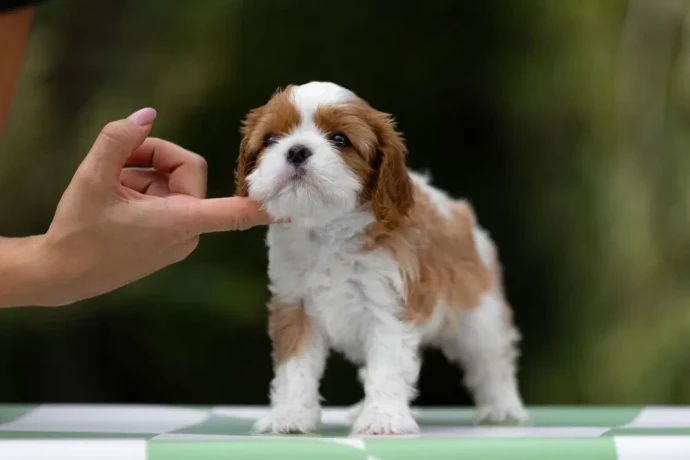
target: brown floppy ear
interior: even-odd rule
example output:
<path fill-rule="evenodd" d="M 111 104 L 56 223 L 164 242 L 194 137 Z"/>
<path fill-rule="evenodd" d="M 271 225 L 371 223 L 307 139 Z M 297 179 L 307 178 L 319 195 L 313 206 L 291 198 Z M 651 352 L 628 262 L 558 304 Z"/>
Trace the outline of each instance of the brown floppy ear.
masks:
<path fill-rule="evenodd" d="M 256 141 L 252 139 L 252 134 L 261 116 L 261 110 L 264 108 L 258 108 L 250 112 L 244 120 L 240 131 L 243 136 L 240 145 L 240 153 L 237 162 L 237 167 L 235 173 L 235 195 L 244 197 L 248 196 L 248 186 L 246 182 L 246 178 L 252 171 L 256 165 L 256 161 L 258 156 L 260 145 L 255 145 Z"/>
<path fill-rule="evenodd" d="M 377 138 L 378 144 L 375 162 L 375 180 L 371 195 L 372 210 L 376 219 L 388 229 L 393 229 L 399 226 L 403 218 L 407 216 L 413 203 L 413 194 L 412 185 L 406 165 L 405 160 L 407 149 L 401 134 L 395 130 L 395 123 L 390 115 L 379 112 L 373 125 Z"/>
<path fill-rule="evenodd" d="M 279 88 L 276 90 L 267 104 L 251 111 L 246 117 L 240 131 L 243 136 L 240 145 L 240 154 L 237 161 L 237 167 L 235 173 L 236 196 L 248 196 L 248 185 L 246 182 L 246 178 L 254 169 L 263 147 L 263 139 L 256 135 L 256 128 L 261 129 L 266 126 L 261 126 L 263 117 L 270 112 L 280 111 L 280 105 L 276 110 L 276 104 L 290 100 L 287 98 L 294 85 L 289 85 L 284 88 Z M 296 123 L 300 120 L 298 114 Z"/>

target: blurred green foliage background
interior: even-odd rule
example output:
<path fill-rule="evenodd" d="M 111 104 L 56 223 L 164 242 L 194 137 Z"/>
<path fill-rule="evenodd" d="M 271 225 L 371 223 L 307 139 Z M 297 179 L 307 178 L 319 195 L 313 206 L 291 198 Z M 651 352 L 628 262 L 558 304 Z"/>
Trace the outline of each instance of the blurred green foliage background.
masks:
<path fill-rule="evenodd" d="M 579 404 L 690 403 L 690 148 L 690 15 L 686 0 L 502 0 L 352 1 L 282 0 L 65 0 L 48 2 L 38 8 L 21 85 L 0 146 L 0 235 L 19 236 L 45 232 L 62 192 L 102 125 L 148 105 L 160 111 L 153 133 L 205 155 L 210 165 L 210 196 L 231 195 L 241 119 L 248 110 L 265 102 L 278 86 L 326 79 L 350 88 L 382 110 L 395 114 L 408 140 L 412 168 L 431 171 L 436 184 L 454 194 L 472 199 L 481 221 L 498 242 L 505 267 L 507 291 L 524 337 L 520 379 L 526 402 Z M 61 309 L 22 308 L 0 311 L 0 401 L 265 404 L 271 371 L 269 342 L 265 332 L 267 288 L 264 228 L 246 232 L 204 236 L 198 250 L 188 260 L 113 293 Z M 460 373 L 435 352 L 428 352 L 422 374 L 420 404 L 468 404 L 470 399 L 460 385 Z M 328 405 L 354 403 L 361 394 L 352 366 L 336 356 L 330 362 L 322 388 Z"/>

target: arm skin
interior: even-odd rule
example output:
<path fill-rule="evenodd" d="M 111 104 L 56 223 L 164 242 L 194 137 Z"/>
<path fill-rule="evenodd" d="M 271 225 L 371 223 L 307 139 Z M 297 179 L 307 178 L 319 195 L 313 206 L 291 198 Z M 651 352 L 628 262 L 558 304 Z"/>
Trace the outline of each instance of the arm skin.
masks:
<path fill-rule="evenodd" d="M 6 13 L 0 13 L 0 137 L 7 119 L 20 73 L 34 13 L 34 7 L 28 7 Z"/>

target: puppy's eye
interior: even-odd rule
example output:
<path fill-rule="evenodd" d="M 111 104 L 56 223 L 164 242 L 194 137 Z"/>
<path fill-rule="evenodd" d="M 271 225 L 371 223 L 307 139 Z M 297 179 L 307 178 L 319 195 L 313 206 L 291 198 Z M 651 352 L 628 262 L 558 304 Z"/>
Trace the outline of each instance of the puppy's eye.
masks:
<path fill-rule="evenodd" d="M 340 133 L 336 133 L 330 136 L 330 140 L 336 147 L 341 148 L 345 148 L 351 146 L 351 144 L 348 138 L 344 135 Z"/>
<path fill-rule="evenodd" d="M 268 147 L 274 144 L 278 141 L 278 135 L 274 134 L 268 134 L 264 139 L 264 147 Z"/>

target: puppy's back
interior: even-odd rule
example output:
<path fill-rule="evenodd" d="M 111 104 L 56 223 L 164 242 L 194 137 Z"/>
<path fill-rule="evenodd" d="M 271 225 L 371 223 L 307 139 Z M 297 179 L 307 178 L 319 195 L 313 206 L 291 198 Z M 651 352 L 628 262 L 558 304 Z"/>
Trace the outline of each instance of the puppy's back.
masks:
<path fill-rule="evenodd" d="M 445 330 L 458 321 L 463 311 L 477 307 L 483 295 L 492 292 L 501 292 L 500 266 L 495 246 L 486 231 L 478 226 L 474 210 L 467 200 L 450 198 L 445 192 L 432 186 L 427 177 L 411 173 L 414 183 L 414 203 L 409 216 L 398 229 L 391 231 L 375 226 L 369 234 L 370 249 L 381 248 L 389 250 L 398 263 L 406 283 L 407 299 L 405 318 L 408 322 L 421 326 L 431 322 L 438 323 L 439 328 Z"/>

